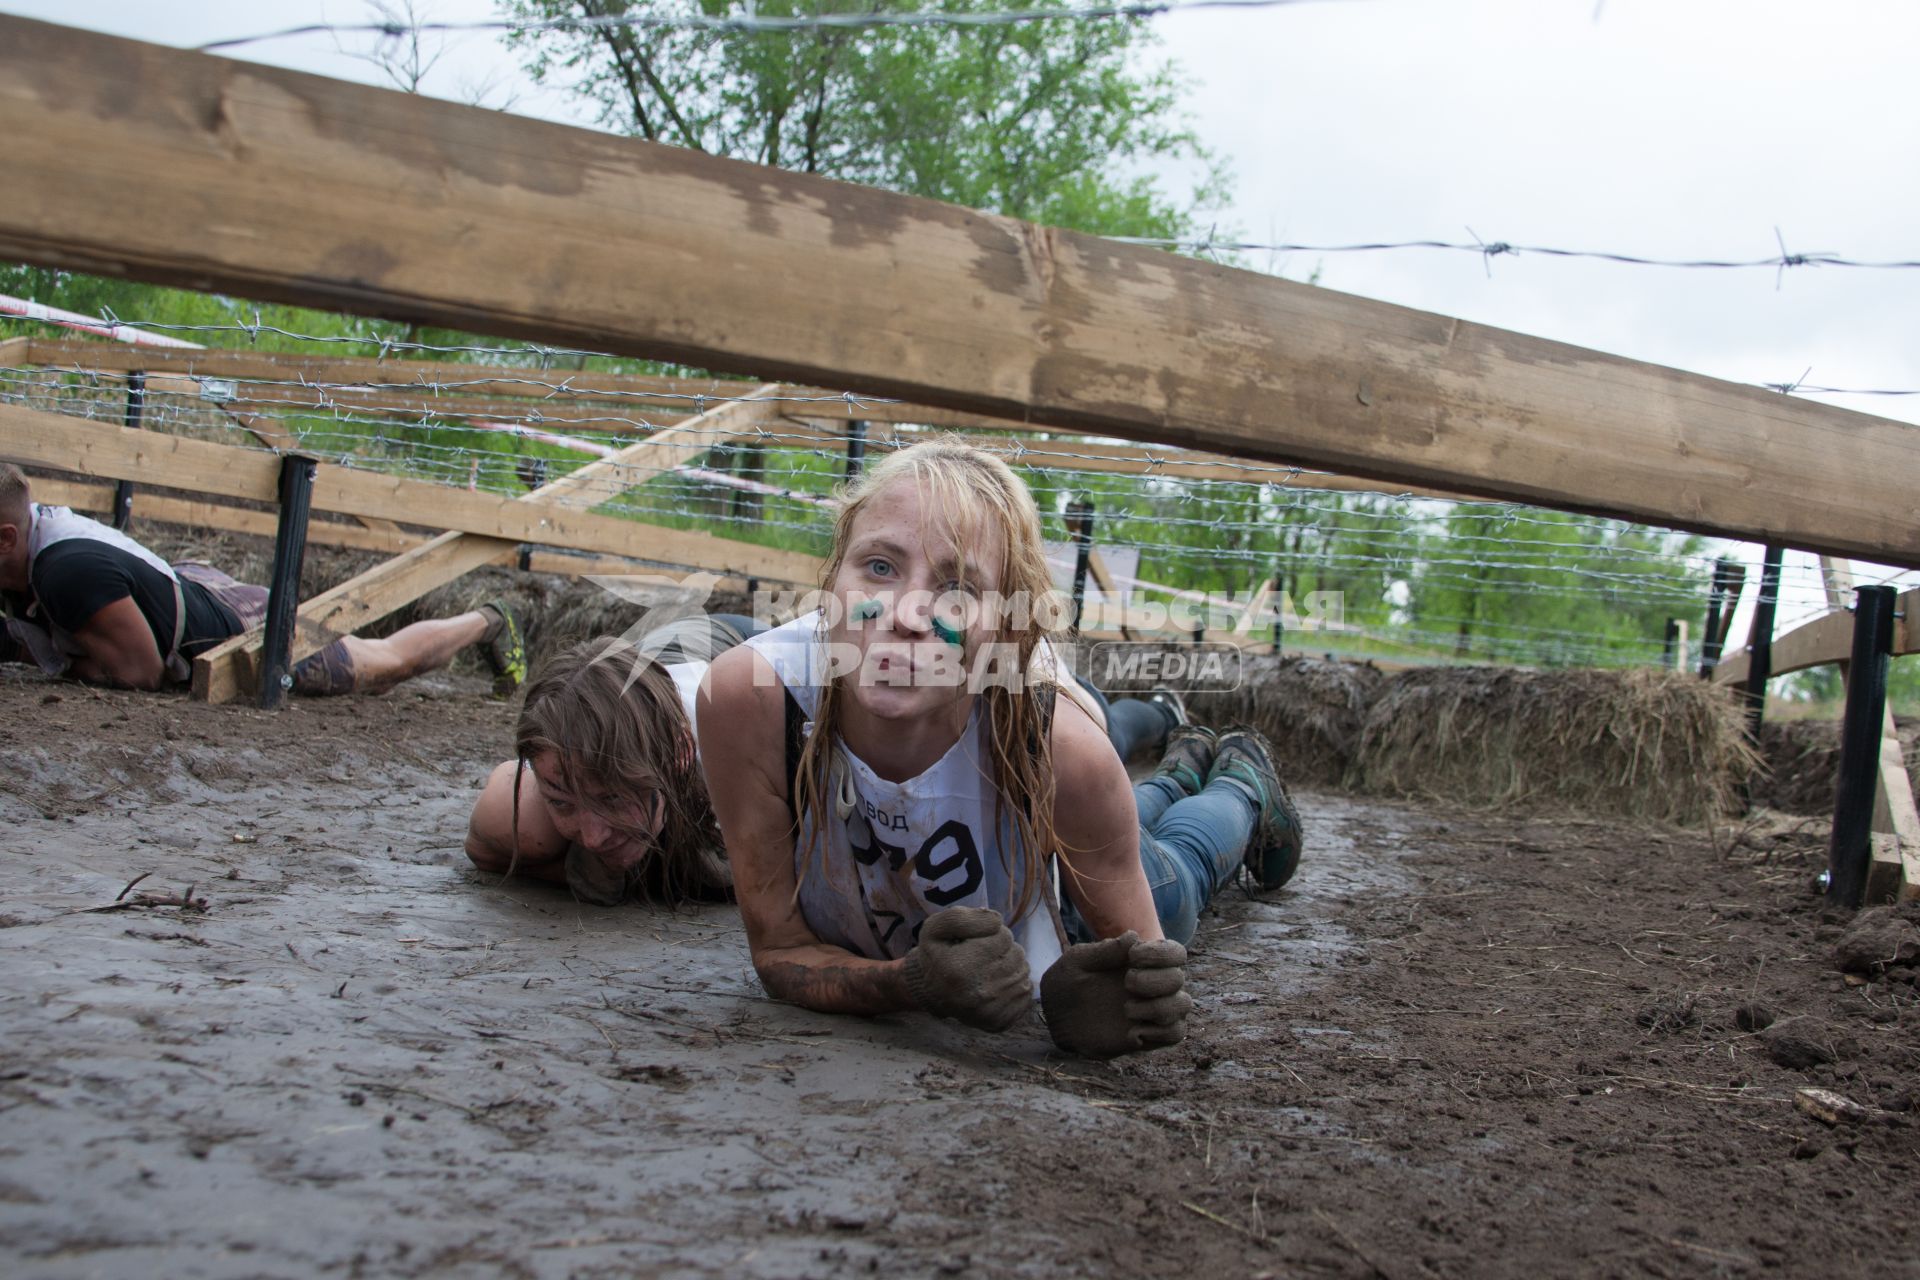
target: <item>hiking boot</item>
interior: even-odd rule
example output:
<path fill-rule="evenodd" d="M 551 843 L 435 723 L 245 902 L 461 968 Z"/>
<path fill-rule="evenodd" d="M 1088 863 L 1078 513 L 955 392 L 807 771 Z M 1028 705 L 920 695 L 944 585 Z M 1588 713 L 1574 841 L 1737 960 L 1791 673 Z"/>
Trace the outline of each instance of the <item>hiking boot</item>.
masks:
<path fill-rule="evenodd" d="M 1254 803 L 1259 815 L 1244 858 L 1245 867 L 1261 890 L 1278 889 L 1292 877 L 1298 866 L 1303 841 L 1299 814 L 1280 775 L 1269 743 L 1257 730 L 1236 727 L 1222 734 L 1206 781 L 1224 780 L 1242 790 Z"/>
<path fill-rule="evenodd" d="M 480 606 L 479 613 L 493 617 L 489 627 L 478 643 L 493 674 L 493 692 L 495 697 L 504 698 L 511 696 L 527 678 L 528 666 L 525 646 L 518 620 L 512 610 L 498 599 Z"/>
<path fill-rule="evenodd" d="M 1189 795 L 1196 795 L 1204 786 L 1216 755 L 1216 736 L 1212 730 L 1202 726 L 1182 724 L 1169 734 L 1162 757 L 1154 774 L 1170 777 Z"/>

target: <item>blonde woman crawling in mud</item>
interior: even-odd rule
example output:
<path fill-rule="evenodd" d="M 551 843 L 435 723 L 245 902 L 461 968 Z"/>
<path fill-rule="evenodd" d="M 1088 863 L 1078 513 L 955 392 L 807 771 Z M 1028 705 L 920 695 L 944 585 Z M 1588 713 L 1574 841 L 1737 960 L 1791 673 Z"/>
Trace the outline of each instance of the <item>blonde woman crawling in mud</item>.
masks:
<path fill-rule="evenodd" d="M 1044 646 L 1055 626 L 1036 506 L 1022 482 L 993 455 L 944 439 L 893 453 L 854 483 L 837 517 L 822 608 L 716 657 L 696 700 L 705 773 L 756 970 L 769 995 L 823 1011 L 871 1015 L 920 1010 L 997 1032 L 1026 1017 L 1037 993 L 1052 1039 L 1069 1051 L 1100 1058 L 1178 1043 L 1188 1011 L 1184 946 L 1207 899 L 1245 868 L 1262 888 L 1283 884 L 1298 863 L 1301 827 L 1264 741 L 1254 732 L 1175 728 L 1155 774 L 1136 788 L 1091 708 L 1058 692 Z"/>

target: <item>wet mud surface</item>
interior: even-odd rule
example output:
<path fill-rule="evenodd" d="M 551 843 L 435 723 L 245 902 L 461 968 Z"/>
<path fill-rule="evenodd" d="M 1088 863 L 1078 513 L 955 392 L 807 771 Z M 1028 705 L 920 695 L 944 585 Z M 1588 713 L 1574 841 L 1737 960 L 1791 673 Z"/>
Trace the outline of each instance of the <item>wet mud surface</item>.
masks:
<path fill-rule="evenodd" d="M 561 891 L 476 877 L 458 851 L 473 788 L 506 748 L 511 712 L 456 676 L 379 698 L 300 703 L 276 716 L 151 695 L 97 693 L 0 667 L 0 1270 L 9 1276 L 1157 1276 L 1918 1275 L 1920 1030 L 1915 919 L 1892 915 L 1850 935 L 1806 891 L 1822 848 L 1791 828 L 1701 832 L 1451 813 L 1303 792 L 1309 847 L 1296 883 L 1262 902 L 1229 890 L 1194 943 L 1192 1037 L 1178 1049 L 1109 1065 L 1060 1058 L 1036 1022 L 997 1038 L 915 1016 L 866 1021 L 815 1015 L 762 997 L 731 912 L 580 908 Z M 1795 1104 L 1806 1086 L 1837 1092 L 1863 1110 L 1832 1125 Z"/>

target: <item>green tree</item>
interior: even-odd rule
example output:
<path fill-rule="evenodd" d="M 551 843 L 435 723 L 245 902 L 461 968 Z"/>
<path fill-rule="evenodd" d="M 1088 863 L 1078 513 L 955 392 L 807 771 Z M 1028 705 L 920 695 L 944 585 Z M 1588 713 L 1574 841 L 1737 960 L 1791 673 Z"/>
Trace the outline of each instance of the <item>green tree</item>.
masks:
<path fill-rule="evenodd" d="M 803 172 L 815 173 L 1099 234 L 1177 237 L 1191 230 L 1199 211 L 1225 200 L 1225 168 L 1198 140 L 1177 112 L 1184 84 L 1173 64 L 1146 62 L 1154 37 L 1139 18 L 985 25 L 932 25 L 747 32 L 636 24 L 524 31 L 513 37 L 536 81 L 571 88 L 596 105 L 600 124 L 639 137 Z M 741 17 L 747 9 L 731 0 L 508 0 L 507 9 L 521 20 L 613 17 Z M 902 7 L 870 0 L 763 0 L 754 11 L 764 18 Z M 1200 175 L 1184 202 L 1165 192 L 1143 170 L 1154 164 L 1184 165 Z M 989 0 L 937 0 L 929 9 L 964 17 L 1003 8 Z"/>

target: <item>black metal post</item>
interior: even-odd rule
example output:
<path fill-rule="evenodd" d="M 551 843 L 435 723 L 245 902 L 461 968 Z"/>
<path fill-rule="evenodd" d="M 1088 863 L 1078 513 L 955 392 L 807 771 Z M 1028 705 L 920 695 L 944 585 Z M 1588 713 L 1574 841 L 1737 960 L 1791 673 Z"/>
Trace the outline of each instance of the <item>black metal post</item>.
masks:
<path fill-rule="evenodd" d="M 1674 664 L 1675 648 L 1678 636 L 1679 625 L 1677 619 L 1670 618 L 1666 619 L 1663 647 L 1663 658 L 1662 667 L 1671 669 Z"/>
<path fill-rule="evenodd" d="M 260 669 L 258 706 L 269 710 L 278 708 L 292 684 L 290 653 L 296 622 L 299 588 L 317 459 L 302 454 L 283 455 L 279 484 L 279 516 Z"/>
<path fill-rule="evenodd" d="M 130 481 L 122 480 L 116 482 L 112 500 L 111 523 L 114 529 L 124 532 L 129 528 L 134 497 L 134 484 Z"/>
<path fill-rule="evenodd" d="M 1770 543 L 1765 549 L 1749 650 L 1749 665 L 1745 688 L 1749 739 L 1756 741 L 1764 719 L 1766 688 L 1771 675 L 1771 649 L 1782 564 L 1782 547 Z"/>
<path fill-rule="evenodd" d="M 847 479 L 851 480 L 860 474 L 863 468 L 867 442 L 868 422 L 860 420 L 849 421 L 847 437 L 845 474 Z"/>
<path fill-rule="evenodd" d="M 1721 614 L 1726 587 L 1728 561 L 1716 560 L 1711 581 L 1708 607 L 1702 643 L 1701 678 L 1709 678 L 1718 662 L 1721 649 Z"/>
<path fill-rule="evenodd" d="M 1072 590 L 1072 631 L 1077 634 L 1080 630 L 1086 582 L 1088 576 L 1093 537 L 1094 504 L 1087 495 L 1081 494 L 1068 504 L 1067 513 L 1072 539 L 1076 547 L 1076 559 Z"/>
<path fill-rule="evenodd" d="M 532 548 L 531 544 L 522 544 L 518 553 L 517 563 L 520 571 L 527 572 L 531 570 L 531 564 Z"/>
<path fill-rule="evenodd" d="M 146 391 L 144 371 L 130 371 L 126 378 L 127 393 L 123 421 L 128 429 L 139 429 L 142 424 Z M 134 491 L 133 482 L 124 479 L 116 482 L 112 503 L 111 524 L 117 530 L 126 531 L 130 524 Z"/>
<path fill-rule="evenodd" d="M 1835 905 L 1855 909 L 1863 903 L 1871 866 L 1871 826 L 1878 783 L 1888 675 L 1892 646 L 1896 591 L 1893 586 L 1868 586 L 1856 588 L 1855 623 L 1846 697 L 1829 858 L 1828 900 Z"/>

